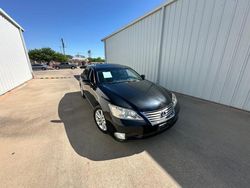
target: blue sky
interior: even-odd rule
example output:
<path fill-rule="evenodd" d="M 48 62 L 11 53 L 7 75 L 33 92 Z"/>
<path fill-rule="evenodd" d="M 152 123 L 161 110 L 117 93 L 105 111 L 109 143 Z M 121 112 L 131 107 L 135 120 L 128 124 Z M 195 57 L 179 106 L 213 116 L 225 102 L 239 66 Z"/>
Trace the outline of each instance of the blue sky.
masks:
<path fill-rule="evenodd" d="M 85 0 L 10 0 L 1 0 L 0 7 L 4 10 L 25 29 L 24 35 L 27 47 L 29 49 L 45 47 L 50 47 L 56 51 L 60 51 L 60 38 L 63 37 L 66 45 L 66 53 L 69 54 L 74 55 L 78 53 L 87 56 L 87 50 L 91 49 L 93 57 L 104 56 L 104 51 L 103 44 L 101 41 L 102 38 L 158 6 L 166 0 Z"/>

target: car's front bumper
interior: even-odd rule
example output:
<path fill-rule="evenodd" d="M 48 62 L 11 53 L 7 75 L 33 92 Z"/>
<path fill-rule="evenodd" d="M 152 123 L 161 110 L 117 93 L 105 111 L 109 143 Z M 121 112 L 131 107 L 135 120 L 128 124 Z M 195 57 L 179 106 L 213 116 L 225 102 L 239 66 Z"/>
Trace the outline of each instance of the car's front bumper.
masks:
<path fill-rule="evenodd" d="M 143 138 L 151 136 L 164 131 L 173 126 L 176 121 L 177 121 L 178 117 L 178 115 L 175 115 L 175 116 L 166 122 L 162 123 L 158 125 L 154 125 L 154 126 L 147 124 L 141 127 L 137 127 L 137 129 L 133 129 L 132 131 L 128 131 L 128 129 L 127 127 L 121 130 L 118 131 L 120 132 L 124 132 L 126 135 L 126 139 L 130 139 Z"/>
<path fill-rule="evenodd" d="M 115 129 L 114 132 L 123 133 L 125 133 L 125 139 L 141 138 L 150 136 L 161 132 L 168 129 L 168 128 L 172 127 L 177 120 L 178 119 L 178 115 L 180 108 L 179 104 L 177 102 L 177 104 L 175 107 L 175 114 L 172 118 L 165 122 L 157 124 L 158 125 L 152 125 L 146 120 L 134 121 L 136 120 L 122 120 L 114 117 L 108 113 L 105 115 L 107 120 L 112 124 L 114 129 Z"/>

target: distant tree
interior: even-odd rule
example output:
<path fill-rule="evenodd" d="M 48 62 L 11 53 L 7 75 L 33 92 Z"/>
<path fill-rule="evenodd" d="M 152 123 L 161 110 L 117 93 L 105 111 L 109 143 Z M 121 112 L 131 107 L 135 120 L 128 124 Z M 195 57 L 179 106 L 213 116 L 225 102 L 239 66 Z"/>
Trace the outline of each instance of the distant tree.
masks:
<path fill-rule="evenodd" d="M 105 62 L 105 59 L 100 58 L 102 57 L 99 57 L 95 58 L 89 58 L 87 59 L 91 62 Z"/>
<path fill-rule="evenodd" d="M 68 57 L 67 56 L 60 53 L 55 53 L 53 56 L 53 60 L 59 62 L 64 62 L 68 61 Z"/>
<path fill-rule="evenodd" d="M 29 56 L 30 59 L 36 61 L 44 61 L 44 58 L 43 58 L 40 50 L 38 49 L 34 49 L 32 50 L 31 50 L 28 52 Z"/>
<path fill-rule="evenodd" d="M 69 59 L 72 59 L 74 57 L 71 55 L 67 55 L 65 56 Z"/>
<path fill-rule="evenodd" d="M 29 54 L 30 59 L 36 61 L 40 62 L 45 61 L 45 62 L 56 61 L 61 62 L 68 61 L 68 57 L 67 56 L 62 54 L 55 51 L 50 48 L 40 48 L 42 49 L 37 49 L 29 50 L 28 54 Z"/>
<path fill-rule="evenodd" d="M 97 57 L 96 60 L 96 62 L 104 62 L 105 60 L 100 57 Z"/>

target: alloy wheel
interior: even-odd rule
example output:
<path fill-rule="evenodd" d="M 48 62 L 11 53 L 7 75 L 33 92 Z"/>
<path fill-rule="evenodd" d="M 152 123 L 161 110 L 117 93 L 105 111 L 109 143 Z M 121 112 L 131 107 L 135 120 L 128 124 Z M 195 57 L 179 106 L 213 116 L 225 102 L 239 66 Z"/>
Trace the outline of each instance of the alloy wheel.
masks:
<path fill-rule="evenodd" d="M 102 110 L 101 109 L 97 109 L 95 112 L 95 119 L 98 126 L 102 131 L 107 131 L 107 127 L 105 118 Z"/>

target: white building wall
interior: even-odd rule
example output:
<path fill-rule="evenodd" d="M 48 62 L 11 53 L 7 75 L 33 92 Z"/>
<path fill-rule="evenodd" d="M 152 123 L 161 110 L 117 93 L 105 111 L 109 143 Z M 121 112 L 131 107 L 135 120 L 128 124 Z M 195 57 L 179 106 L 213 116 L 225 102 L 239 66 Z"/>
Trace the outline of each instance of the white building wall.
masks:
<path fill-rule="evenodd" d="M 150 14 L 125 28 L 104 39 L 106 47 L 107 63 L 117 63 L 126 64 L 131 66 L 141 73 L 145 73 L 148 79 L 154 81 L 158 80 L 160 84 L 174 91 L 246 110 L 250 110 L 250 13 L 250 0 L 177 0 L 161 7 Z"/>
<path fill-rule="evenodd" d="M 158 68 L 157 64 L 160 44 L 160 30 L 158 29 L 161 25 L 161 11 L 157 11 L 151 16 L 146 18 L 124 30 L 109 38 L 106 46 L 107 54 L 107 59 L 109 63 L 115 63 L 128 65 L 132 67 L 139 72 L 146 74 L 148 79 L 156 81 Z"/>
<path fill-rule="evenodd" d="M 21 29 L 12 24 L 5 16 L 3 16 L 0 11 L 0 95 L 1 95 L 14 88 L 18 86 L 28 80 L 32 78 L 31 70 L 29 64 L 29 60 L 26 55 L 25 47 L 22 40 L 22 33 Z"/>

